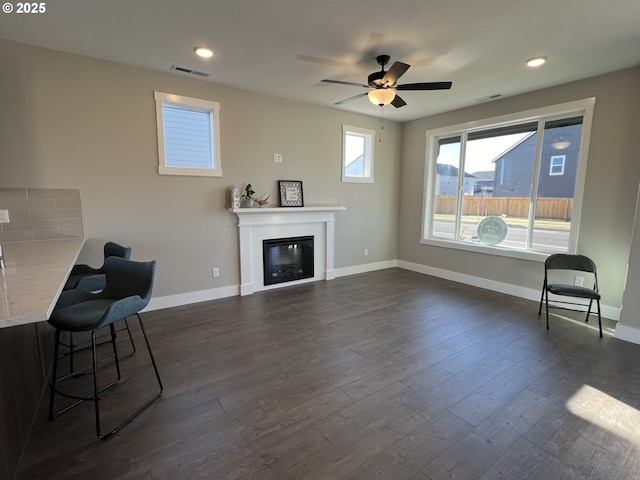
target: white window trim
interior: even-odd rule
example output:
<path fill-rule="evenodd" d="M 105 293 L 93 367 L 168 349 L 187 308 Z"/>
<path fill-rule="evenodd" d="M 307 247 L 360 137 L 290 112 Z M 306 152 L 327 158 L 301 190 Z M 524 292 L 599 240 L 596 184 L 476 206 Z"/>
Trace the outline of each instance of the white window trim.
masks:
<path fill-rule="evenodd" d="M 374 158 L 375 130 L 358 127 L 343 125 L 342 146 L 342 183 L 374 183 Z M 365 155 L 364 159 L 365 165 L 365 173 L 364 177 L 346 176 L 346 136 L 348 133 L 357 134 L 365 136 Z M 367 148 L 369 148 L 370 152 L 366 152 Z M 369 154 L 367 158 L 367 153 Z"/>
<path fill-rule="evenodd" d="M 549 176 L 559 176 L 564 175 L 564 170 L 566 158 L 566 155 L 554 155 L 550 157 Z M 560 159 L 562 160 L 561 165 L 554 165 L 554 159 Z M 561 168 L 559 172 L 554 172 L 553 170 L 554 166 L 560 166 Z"/>
<path fill-rule="evenodd" d="M 164 175 L 198 176 L 217 177 L 221 177 L 222 173 L 220 149 L 220 145 L 219 120 L 220 104 L 217 102 L 155 91 L 154 96 L 156 104 L 157 136 L 158 140 L 159 174 Z M 190 168 L 170 166 L 166 164 L 165 151 L 164 132 L 163 113 L 162 109 L 164 105 L 174 106 L 180 108 L 209 113 L 211 117 L 212 132 L 212 143 L 211 150 L 213 154 L 213 167 L 204 169 L 202 168 Z"/>
<path fill-rule="evenodd" d="M 581 156 L 576 173 L 576 181 L 574 195 L 574 203 L 568 249 L 568 253 L 576 253 L 582 206 L 583 202 L 586 171 L 593 113 L 596 97 L 592 97 L 583 99 L 521 112 L 448 126 L 426 131 L 426 141 L 423 198 L 422 220 L 419 240 L 420 244 L 474 252 L 484 254 L 509 257 L 542 262 L 548 257 L 549 253 L 529 250 L 463 243 L 450 240 L 429 238 L 428 221 L 434 208 L 433 195 L 435 188 L 436 175 L 429 175 L 434 170 L 437 159 L 437 142 L 433 142 L 434 138 L 457 131 L 479 130 L 492 126 L 508 125 L 517 122 L 535 121 L 541 117 L 558 116 L 559 118 L 573 114 L 583 114 L 583 122 L 582 137 L 580 147 Z"/>

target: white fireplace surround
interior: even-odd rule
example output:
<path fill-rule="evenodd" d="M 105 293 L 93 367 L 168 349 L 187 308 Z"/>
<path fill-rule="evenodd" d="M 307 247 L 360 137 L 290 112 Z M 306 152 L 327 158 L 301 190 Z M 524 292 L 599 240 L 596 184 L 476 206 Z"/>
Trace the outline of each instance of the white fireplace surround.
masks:
<path fill-rule="evenodd" d="M 229 211 L 237 215 L 239 232 L 240 268 L 240 292 L 242 296 L 251 294 L 257 291 L 283 287 L 313 281 L 334 279 L 334 231 L 335 213 L 346 209 L 342 206 L 310 206 L 304 207 L 257 208 L 244 208 L 230 209 Z M 314 277 L 295 281 L 265 286 L 263 267 L 263 240 L 303 236 L 314 236 Z"/>

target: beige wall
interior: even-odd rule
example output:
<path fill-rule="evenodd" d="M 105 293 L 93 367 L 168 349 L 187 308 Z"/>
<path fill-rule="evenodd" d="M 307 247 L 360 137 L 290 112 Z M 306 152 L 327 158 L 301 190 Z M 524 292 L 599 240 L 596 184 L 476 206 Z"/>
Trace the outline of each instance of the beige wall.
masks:
<path fill-rule="evenodd" d="M 226 211 L 227 189 L 251 181 L 258 195 L 270 193 L 275 200 L 277 179 L 298 179 L 304 182 L 305 202 L 343 204 L 348 210 L 337 214 L 335 268 L 341 268 L 396 259 L 398 180 L 401 149 L 401 124 L 386 121 L 383 142 L 375 145 L 375 184 L 347 184 L 340 182 L 342 124 L 378 129 L 378 119 L 261 95 L 169 73 L 157 72 L 0 41 L 0 187 L 81 188 L 87 243 L 79 261 L 100 265 L 104 241 L 111 240 L 133 247 L 133 259 L 158 261 L 155 296 L 165 296 L 232 286 L 239 284 L 239 265 L 237 229 L 233 215 Z M 213 100 L 221 103 L 222 178 L 158 176 L 154 90 Z M 273 163 L 274 152 L 283 154 L 283 164 Z M 211 268 L 220 267 L 220 278 L 212 279 Z M 365 258 L 362 249 L 369 248 L 369 256 Z"/>
<path fill-rule="evenodd" d="M 425 130 L 452 125 L 589 97 L 596 97 L 586 177 L 585 193 L 578 242 L 578 252 L 592 257 L 598 265 L 604 304 L 620 308 L 622 299 L 634 217 L 636 195 L 640 178 L 640 157 L 638 147 L 638 113 L 640 109 L 640 67 L 623 71 L 534 92 L 410 122 L 403 125 L 403 159 L 401 172 L 398 259 L 423 265 L 526 288 L 537 289 L 541 287 L 543 265 L 537 262 L 486 255 L 419 244 L 421 221 L 426 138 Z"/>
<path fill-rule="evenodd" d="M 341 124 L 378 129 L 378 119 L 261 95 L 168 73 L 157 72 L 0 41 L 0 187 L 81 188 L 88 242 L 79 261 L 99 264 L 104 241 L 113 240 L 133 247 L 133 259 L 158 259 L 157 297 L 234 286 L 239 283 L 237 233 L 234 217 L 225 210 L 227 188 L 251 181 L 258 194 L 270 193 L 275 199 L 277 179 L 303 179 L 306 203 L 340 203 L 348 208 L 336 216 L 336 269 L 397 259 L 535 290 L 541 286 L 541 263 L 419 245 L 421 223 L 426 130 L 593 96 L 596 100 L 578 250 L 593 257 L 599 265 L 605 304 L 621 306 L 640 169 L 635 137 L 640 106 L 640 67 L 402 124 L 385 121 L 384 141 L 376 144 L 375 184 L 344 184 L 340 182 Z M 154 90 L 220 101 L 223 178 L 168 177 L 158 175 Z M 274 152 L 283 154 L 283 164 L 272 163 Z M 220 267 L 221 278 L 212 278 L 211 267 Z M 363 248 L 369 248 L 369 257 L 363 257 Z"/>

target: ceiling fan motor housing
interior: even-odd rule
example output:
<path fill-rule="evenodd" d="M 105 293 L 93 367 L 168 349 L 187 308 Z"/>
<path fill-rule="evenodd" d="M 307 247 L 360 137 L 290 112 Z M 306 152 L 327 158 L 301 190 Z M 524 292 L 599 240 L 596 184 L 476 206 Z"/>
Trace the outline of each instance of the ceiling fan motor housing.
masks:
<path fill-rule="evenodd" d="M 373 88 L 379 88 L 383 87 L 382 80 L 382 79 L 385 75 L 387 73 L 383 71 L 378 71 L 380 72 L 375 72 L 369 75 L 368 78 L 368 85 Z"/>

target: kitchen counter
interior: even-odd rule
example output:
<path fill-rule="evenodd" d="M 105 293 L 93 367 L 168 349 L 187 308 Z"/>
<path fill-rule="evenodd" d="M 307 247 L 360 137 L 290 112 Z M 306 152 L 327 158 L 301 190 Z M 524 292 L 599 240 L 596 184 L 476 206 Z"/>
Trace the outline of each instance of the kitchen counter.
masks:
<path fill-rule="evenodd" d="M 2 244 L 6 268 L 0 270 L 0 328 L 46 321 L 49 317 L 62 290 L 68 275 L 76 261 L 84 243 L 82 238 L 17 242 L 6 242 Z"/>

